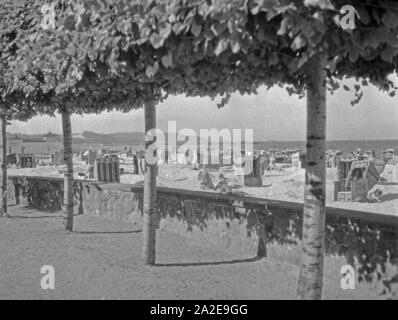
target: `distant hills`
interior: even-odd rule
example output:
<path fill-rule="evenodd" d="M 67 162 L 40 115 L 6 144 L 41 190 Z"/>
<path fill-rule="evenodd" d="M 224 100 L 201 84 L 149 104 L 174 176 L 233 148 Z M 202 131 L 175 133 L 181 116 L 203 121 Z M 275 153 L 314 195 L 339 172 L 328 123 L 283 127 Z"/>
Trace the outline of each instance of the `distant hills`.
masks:
<path fill-rule="evenodd" d="M 78 144 L 90 143 L 95 144 L 136 144 L 145 142 L 145 137 L 144 133 L 138 132 L 122 132 L 116 133 L 102 134 L 91 131 L 85 131 L 78 134 L 73 134 L 73 143 Z M 17 133 L 7 133 L 7 139 L 38 139 L 42 138 L 47 134 L 35 134 L 33 135 Z M 54 134 L 56 140 L 62 141 L 62 134 Z"/>
<path fill-rule="evenodd" d="M 17 139 L 39 139 L 43 137 L 45 135 L 43 134 L 37 134 L 31 135 L 27 134 L 15 133 L 8 133 L 7 131 L 7 138 L 8 140 Z M 60 135 L 60 136 L 62 140 L 62 135 Z"/>
<path fill-rule="evenodd" d="M 93 143 L 98 144 L 102 143 L 103 144 L 133 144 L 142 143 L 145 141 L 145 137 L 144 133 L 138 132 L 124 132 L 116 133 L 102 134 L 90 131 L 84 131 L 83 133 L 78 135 L 74 135 L 73 140 L 74 143 Z"/>
<path fill-rule="evenodd" d="M 113 144 L 118 145 L 143 144 L 145 141 L 145 136 L 143 132 L 127 132 L 107 133 L 109 134 L 102 133 L 98 133 L 91 131 L 84 131 L 81 133 L 73 133 L 72 136 L 74 144 L 98 144 L 111 145 Z M 32 135 L 16 133 L 7 133 L 7 138 L 10 139 L 39 139 L 44 138 L 46 134 L 36 134 Z M 62 134 L 57 134 L 49 133 L 58 141 L 62 142 Z M 180 137 L 182 141 L 185 137 Z M 167 138 L 167 132 L 166 135 L 166 140 Z"/>

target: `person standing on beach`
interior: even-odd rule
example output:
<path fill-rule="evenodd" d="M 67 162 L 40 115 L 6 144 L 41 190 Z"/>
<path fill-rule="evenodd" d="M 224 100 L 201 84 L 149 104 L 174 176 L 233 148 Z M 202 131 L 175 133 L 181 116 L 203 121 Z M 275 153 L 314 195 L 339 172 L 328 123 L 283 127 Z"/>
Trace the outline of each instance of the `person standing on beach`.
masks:
<path fill-rule="evenodd" d="M 374 164 L 376 158 L 376 154 L 374 150 L 371 150 L 370 158 L 370 162 L 371 160 Z"/>
<path fill-rule="evenodd" d="M 133 173 L 134 175 L 138 175 L 139 171 L 138 161 L 137 156 L 136 154 L 132 154 L 133 164 Z"/>

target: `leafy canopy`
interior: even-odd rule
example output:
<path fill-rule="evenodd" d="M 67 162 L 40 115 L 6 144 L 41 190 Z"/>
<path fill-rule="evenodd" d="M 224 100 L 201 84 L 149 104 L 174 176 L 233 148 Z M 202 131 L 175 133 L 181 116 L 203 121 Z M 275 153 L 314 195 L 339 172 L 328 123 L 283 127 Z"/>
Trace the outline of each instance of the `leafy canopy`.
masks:
<path fill-rule="evenodd" d="M 44 0 L 22 0 L 17 2 L 11 1 L 5 1 L 0 4 L 0 21 L 1 57 L 3 76 L 1 80 L 3 102 L 10 107 L 10 112 L 13 116 L 22 115 L 21 111 L 29 112 L 31 116 L 37 114 L 53 114 L 66 108 L 75 113 L 98 113 L 104 110 L 111 110 L 115 108 L 122 111 L 128 111 L 135 106 L 140 107 L 150 96 L 154 99 L 158 96 L 150 83 L 138 87 L 131 76 L 119 77 L 112 77 L 106 70 L 107 66 L 99 60 L 91 63 L 87 60 L 82 59 L 82 48 L 84 51 L 85 33 L 56 30 L 48 31 L 42 28 L 43 19 L 42 8 L 49 2 Z M 22 106 L 30 106 L 26 110 Z"/>
<path fill-rule="evenodd" d="M 65 102 L 71 102 L 74 112 L 99 112 L 106 109 L 115 108 L 124 111 L 142 106 L 147 99 L 160 100 L 170 94 L 186 94 L 192 96 L 229 96 L 232 92 L 253 93 L 260 85 L 285 87 L 291 93 L 304 94 L 308 81 L 307 74 L 311 67 L 311 60 L 316 55 L 323 55 L 327 58 L 328 87 L 332 92 L 338 88 L 343 77 L 354 77 L 357 81 L 354 87 L 357 100 L 361 97 L 361 86 L 372 83 L 394 96 L 396 88 L 389 77 L 396 69 L 398 46 L 398 5 L 391 1 L 375 0 L 360 1 L 294 0 L 120 0 L 89 0 L 81 1 L 59 0 L 51 1 L 27 0 L 20 3 L 34 3 L 38 8 L 47 2 L 55 7 L 55 28 L 43 29 L 36 15 L 29 20 L 31 27 L 27 31 L 19 32 L 14 42 L 15 54 L 9 57 L 6 75 L 10 92 L 22 91 L 28 96 L 43 94 Z M 354 6 L 359 15 L 356 29 L 347 31 L 341 28 L 339 8 L 348 4 Z M 26 25 L 32 5 L 22 16 L 18 13 L 5 13 L 17 26 Z"/>

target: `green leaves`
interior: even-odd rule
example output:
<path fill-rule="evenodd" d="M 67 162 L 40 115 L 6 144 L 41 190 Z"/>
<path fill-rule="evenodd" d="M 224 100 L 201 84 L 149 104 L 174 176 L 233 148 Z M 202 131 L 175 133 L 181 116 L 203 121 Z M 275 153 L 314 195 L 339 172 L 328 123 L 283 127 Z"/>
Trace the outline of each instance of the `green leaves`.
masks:
<path fill-rule="evenodd" d="M 119 22 L 117 26 L 117 30 L 126 35 L 129 35 L 132 31 L 132 20 L 130 17 L 129 19 L 123 20 Z"/>
<path fill-rule="evenodd" d="M 394 10 L 390 9 L 383 14 L 382 19 L 383 24 L 388 28 L 394 28 L 398 27 L 398 21 L 397 16 L 398 18 L 398 10 Z"/>
<path fill-rule="evenodd" d="M 202 31 L 202 25 L 201 21 L 197 18 L 195 20 L 194 18 L 192 25 L 190 29 L 192 34 L 196 37 L 199 37 Z"/>
<path fill-rule="evenodd" d="M 151 78 L 152 77 L 157 73 L 159 69 L 159 65 L 158 62 L 155 62 L 152 66 L 148 66 L 146 69 L 146 73 L 147 77 Z"/>
<path fill-rule="evenodd" d="M 307 43 L 306 39 L 301 35 L 298 35 L 293 41 L 291 47 L 293 51 L 297 51 L 305 46 Z"/>
<path fill-rule="evenodd" d="M 292 8 L 295 6 L 291 4 L 285 5 L 281 4 L 286 2 L 287 1 L 273 0 L 255 0 L 252 8 L 251 7 L 251 12 L 253 15 L 257 15 L 261 13 L 262 12 L 266 12 L 267 14 L 267 19 L 268 21 L 279 14 L 284 12 L 287 8 Z"/>
<path fill-rule="evenodd" d="M 394 58 L 397 56 L 398 52 L 398 47 L 393 47 L 389 45 L 387 45 L 387 47 L 382 51 L 380 55 L 383 60 L 387 62 L 393 62 Z"/>
<path fill-rule="evenodd" d="M 173 61 L 172 52 L 170 51 L 169 50 L 168 54 L 162 57 L 162 63 L 165 68 L 173 67 Z"/>
<path fill-rule="evenodd" d="M 279 30 L 277 31 L 277 35 L 282 36 L 286 34 L 287 34 L 289 27 L 289 20 L 286 16 L 281 22 Z"/>
<path fill-rule="evenodd" d="M 228 45 L 228 40 L 224 38 L 221 38 L 218 42 L 218 43 L 215 49 L 214 54 L 217 56 L 221 55 L 226 49 L 227 51 Z"/>
<path fill-rule="evenodd" d="M 60 101 L 72 97 L 76 103 L 75 112 L 97 112 L 115 107 L 122 111 L 137 108 L 152 95 L 161 100 L 164 94 L 186 94 L 192 96 L 226 96 L 231 92 L 253 93 L 257 87 L 264 85 L 268 87 L 276 85 L 288 88 L 290 92 L 302 95 L 306 88 L 308 61 L 314 54 L 322 52 L 328 56 L 328 75 L 339 79 L 345 76 L 363 78 L 385 90 L 393 88 L 386 80 L 388 75 L 396 69 L 398 40 L 395 36 L 398 32 L 398 15 L 395 9 L 387 10 L 383 7 L 383 1 L 375 1 L 380 4 L 377 8 L 363 5 L 356 5 L 360 18 L 358 30 L 346 32 L 336 22 L 339 1 L 334 1 L 335 9 L 325 0 L 225 0 L 209 1 L 205 0 L 189 1 L 155 0 L 150 2 L 142 0 L 105 0 L 76 1 L 56 0 L 57 29 L 44 31 L 40 28 L 41 16 L 31 8 L 33 3 L 37 8 L 48 0 L 20 0 L 21 4 L 15 11 L 10 0 L 0 3 L 0 36 L 4 41 L 0 43 L 6 79 L 0 81 L 7 84 L 7 92 L 22 92 L 31 96 L 45 96 L 48 101 Z M 329 90 L 337 90 L 338 86 L 331 82 Z"/>
<path fill-rule="evenodd" d="M 322 9 L 326 9 L 333 10 L 335 9 L 330 0 L 304 0 L 304 5 L 308 7 L 316 7 Z"/>
<path fill-rule="evenodd" d="M 230 42 L 230 46 L 232 53 L 236 54 L 239 53 L 240 49 L 241 49 L 240 44 L 238 40 L 231 40 Z"/>

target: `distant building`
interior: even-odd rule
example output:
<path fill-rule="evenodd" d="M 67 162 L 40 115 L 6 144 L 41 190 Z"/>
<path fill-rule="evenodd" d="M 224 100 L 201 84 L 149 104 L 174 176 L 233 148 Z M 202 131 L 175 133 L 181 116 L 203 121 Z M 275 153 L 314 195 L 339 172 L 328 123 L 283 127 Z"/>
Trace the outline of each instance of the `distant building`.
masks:
<path fill-rule="evenodd" d="M 58 135 L 53 133 L 50 130 L 48 133 L 43 136 L 44 140 L 47 142 L 57 142 L 58 140 Z"/>
<path fill-rule="evenodd" d="M 23 144 L 30 143 L 44 143 L 46 142 L 44 138 L 25 138 L 21 140 Z"/>
<path fill-rule="evenodd" d="M 40 155 L 41 154 L 52 154 L 55 150 L 59 150 L 61 144 L 58 140 L 56 134 L 50 132 L 45 135 L 41 137 L 29 138 L 22 138 L 18 136 L 11 138 L 7 141 L 9 152 L 11 151 L 12 153 L 21 154 L 23 153 L 28 154 Z"/>

